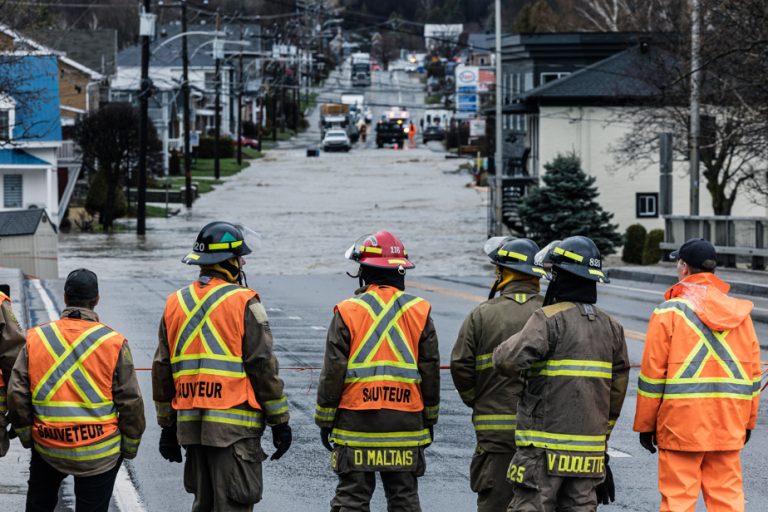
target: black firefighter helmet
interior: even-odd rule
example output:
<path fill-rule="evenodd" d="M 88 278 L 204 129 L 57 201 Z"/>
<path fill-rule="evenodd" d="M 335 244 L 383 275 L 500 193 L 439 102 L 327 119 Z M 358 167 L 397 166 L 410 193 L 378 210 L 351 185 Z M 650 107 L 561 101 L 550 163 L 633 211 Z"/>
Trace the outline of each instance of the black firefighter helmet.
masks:
<path fill-rule="evenodd" d="M 486 253 L 495 265 L 533 276 L 542 277 L 546 275 L 544 270 L 534 265 L 534 259 L 539 250 L 539 248 L 535 242 L 529 239 L 510 237 L 495 237 L 488 240 L 485 245 L 485 249 Z"/>
<path fill-rule="evenodd" d="M 245 242 L 243 234 L 239 227 L 229 222 L 217 221 L 208 224 L 201 229 L 191 252 L 183 258 L 181 262 L 191 265 L 213 265 L 235 257 L 240 257 L 250 254 L 251 250 Z"/>
<path fill-rule="evenodd" d="M 590 238 L 583 236 L 573 236 L 565 239 L 553 247 L 550 254 L 550 259 L 554 267 L 559 268 L 565 271 L 586 279 L 603 283 L 611 282 L 602 270 L 602 258 L 599 250 L 595 244 Z"/>

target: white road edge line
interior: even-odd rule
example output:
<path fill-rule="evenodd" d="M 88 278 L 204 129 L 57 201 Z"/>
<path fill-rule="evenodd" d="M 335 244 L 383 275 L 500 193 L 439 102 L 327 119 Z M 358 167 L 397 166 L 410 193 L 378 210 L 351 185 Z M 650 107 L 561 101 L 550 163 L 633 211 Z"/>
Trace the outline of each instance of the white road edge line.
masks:
<path fill-rule="evenodd" d="M 607 451 L 608 455 L 612 458 L 631 458 L 632 456 L 628 453 L 612 448 L 609 448 Z"/>
<path fill-rule="evenodd" d="M 125 465 L 121 465 L 115 483 L 113 494 L 118 509 L 123 512 L 145 512 L 145 508 L 132 479 L 131 478 Z"/>
<path fill-rule="evenodd" d="M 32 279 L 31 282 L 41 299 L 45 308 L 49 321 L 53 321 L 58 319 L 59 315 L 58 311 L 53 302 L 48 292 L 41 284 L 39 279 Z"/>
<path fill-rule="evenodd" d="M 145 512 L 146 510 L 132 481 L 124 464 L 119 470 L 115 483 L 113 494 L 118 509 L 122 512 Z M 59 318 L 59 314 L 53 302 L 49 293 L 42 285 L 39 279 L 32 279 L 31 282 L 39 296 L 45 308 L 49 321 L 53 321 Z"/>

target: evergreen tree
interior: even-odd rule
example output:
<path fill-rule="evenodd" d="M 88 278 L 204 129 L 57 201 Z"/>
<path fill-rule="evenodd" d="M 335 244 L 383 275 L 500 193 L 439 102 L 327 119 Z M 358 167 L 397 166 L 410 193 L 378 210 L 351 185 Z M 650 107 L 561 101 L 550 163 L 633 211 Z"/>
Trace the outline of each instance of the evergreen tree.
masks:
<path fill-rule="evenodd" d="M 542 246 L 554 240 L 561 240 L 569 236 L 582 235 L 591 238 L 604 256 L 615 252 L 615 247 L 621 244 L 622 238 L 617 230 L 618 226 L 611 223 L 613 214 L 604 211 L 596 200 L 599 194 L 595 185 L 595 178 L 586 174 L 582 169 L 580 159 L 574 153 L 559 155 L 552 162 L 544 165 L 546 172 L 543 177 L 543 186 L 533 190 L 522 200 L 518 211 L 527 235 Z"/>

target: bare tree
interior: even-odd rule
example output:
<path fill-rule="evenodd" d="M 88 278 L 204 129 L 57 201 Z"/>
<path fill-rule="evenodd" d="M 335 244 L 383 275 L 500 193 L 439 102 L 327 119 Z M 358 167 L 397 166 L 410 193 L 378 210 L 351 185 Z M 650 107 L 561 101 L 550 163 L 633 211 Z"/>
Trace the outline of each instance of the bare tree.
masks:
<path fill-rule="evenodd" d="M 766 176 L 768 169 L 768 88 L 765 81 L 768 71 L 768 5 L 762 0 L 703 0 L 704 23 L 705 29 L 702 34 L 701 66 L 702 78 L 700 159 L 703 182 L 711 197 L 714 214 L 730 215 L 737 196 L 748 195 L 754 201 L 765 202 L 768 191 Z M 683 36 L 678 39 L 670 38 L 665 41 L 666 50 L 659 51 L 669 64 L 654 71 L 626 70 L 653 83 L 659 94 L 620 120 L 632 123 L 633 128 L 615 148 L 616 163 L 620 166 L 639 161 L 654 161 L 658 152 L 658 134 L 664 132 L 673 133 L 678 155 L 688 155 L 689 111 L 688 102 L 691 71 L 690 58 L 690 38 Z"/>

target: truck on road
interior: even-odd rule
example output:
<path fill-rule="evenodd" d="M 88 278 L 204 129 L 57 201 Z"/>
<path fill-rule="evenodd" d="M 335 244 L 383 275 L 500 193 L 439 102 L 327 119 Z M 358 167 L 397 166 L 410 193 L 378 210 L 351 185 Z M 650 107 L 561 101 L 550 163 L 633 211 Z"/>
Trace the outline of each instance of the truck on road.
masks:
<path fill-rule="evenodd" d="M 365 87 L 371 85 L 371 66 L 370 55 L 367 53 L 352 53 L 350 60 L 350 80 L 352 85 L 356 87 L 360 86 Z"/>
<path fill-rule="evenodd" d="M 386 144 L 397 144 L 398 148 L 402 148 L 405 140 L 408 136 L 409 118 L 409 114 L 407 110 L 403 108 L 397 108 L 389 111 L 383 115 L 381 120 L 377 123 L 376 130 L 376 144 L 378 148 L 382 148 Z"/>

